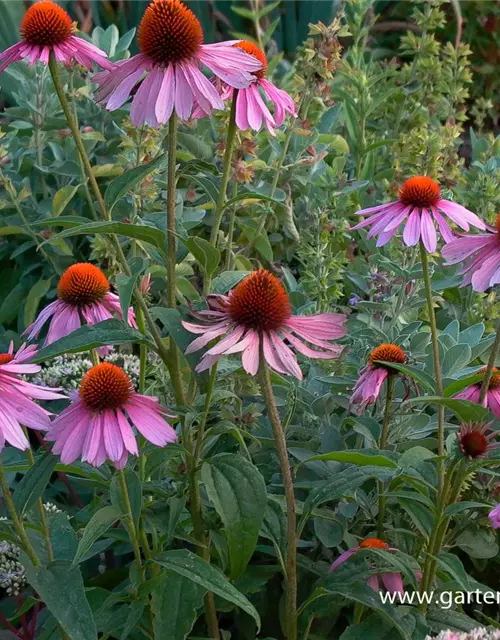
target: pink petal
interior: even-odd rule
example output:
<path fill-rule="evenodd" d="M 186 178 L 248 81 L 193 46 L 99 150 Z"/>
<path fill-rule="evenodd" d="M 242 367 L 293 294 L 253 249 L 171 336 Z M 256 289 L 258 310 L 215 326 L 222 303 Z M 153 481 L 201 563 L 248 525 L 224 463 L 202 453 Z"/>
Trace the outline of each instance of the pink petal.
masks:
<path fill-rule="evenodd" d="M 429 253 L 432 253 L 436 251 L 437 243 L 437 237 L 435 228 L 434 223 L 430 215 L 424 207 L 421 211 L 421 235 L 424 246 Z"/>
<path fill-rule="evenodd" d="M 243 352 L 242 357 L 242 362 L 244 370 L 251 375 L 256 375 L 259 367 L 259 348 L 260 340 L 258 332 L 250 329 L 247 334 L 249 341 L 248 345 Z"/>

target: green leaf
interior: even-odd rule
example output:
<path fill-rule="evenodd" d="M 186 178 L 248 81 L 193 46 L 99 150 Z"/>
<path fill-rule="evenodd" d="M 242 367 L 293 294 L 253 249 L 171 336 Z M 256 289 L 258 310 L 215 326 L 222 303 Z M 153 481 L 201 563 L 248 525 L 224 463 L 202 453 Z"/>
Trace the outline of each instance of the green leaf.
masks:
<path fill-rule="evenodd" d="M 255 247 L 259 252 L 268 262 L 272 262 L 274 258 L 272 248 L 268 237 L 266 231 L 263 231 L 261 234 L 254 238 L 253 243 Z"/>
<path fill-rule="evenodd" d="M 191 343 L 195 336 L 182 327 L 182 316 L 178 310 L 164 307 L 154 307 L 149 310 L 153 317 L 159 320 L 164 326 L 166 331 L 179 348 L 183 354 L 190 343 Z M 197 353 L 185 356 L 193 370 L 201 356 Z"/>
<path fill-rule="evenodd" d="M 250 462 L 241 456 L 232 454 L 219 454 L 203 464 L 201 473 L 208 495 L 224 525 L 224 532 L 228 542 L 230 566 L 230 577 L 234 579 L 241 576 L 253 554 L 265 513 L 267 498 L 265 482 L 259 470 Z"/>
<path fill-rule="evenodd" d="M 51 280 L 40 279 L 39 281 L 34 284 L 27 295 L 24 310 L 24 325 L 27 326 L 31 324 L 35 319 L 40 301 L 46 294 L 50 288 Z"/>
<path fill-rule="evenodd" d="M 484 377 L 484 373 L 480 373 L 457 380 L 451 383 L 447 386 L 443 392 L 443 397 L 453 397 L 465 388 L 471 385 L 482 381 Z"/>
<path fill-rule="evenodd" d="M 417 397 L 403 403 L 404 406 L 409 403 L 414 404 L 424 404 L 429 405 L 436 404 L 444 406 L 450 410 L 462 420 L 465 422 L 480 422 L 485 420 L 488 414 L 488 410 L 481 406 L 466 400 L 434 396 L 425 396 L 421 397 Z"/>
<path fill-rule="evenodd" d="M 113 180 L 111 182 L 107 188 L 104 197 L 104 201 L 110 212 L 115 204 L 153 171 L 160 168 L 166 159 L 166 154 L 161 154 L 150 162 L 133 168 L 125 172 Z"/>
<path fill-rule="evenodd" d="M 14 504 L 19 515 L 22 515 L 29 510 L 43 493 L 49 481 L 57 462 L 57 458 L 48 452 L 36 460 L 35 464 L 30 468 L 21 481 L 13 496 Z"/>
<path fill-rule="evenodd" d="M 73 567 L 69 561 L 56 561 L 51 563 L 46 567 L 34 567 L 24 556 L 23 563 L 25 567 L 28 581 L 71 640 L 97 640 L 97 632 L 91 609 L 85 595 L 83 580 L 79 567 Z"/>
<path fill-rule="evenodd" d="M 120 517 L 120 512 L 110 506 L 106 506 L 96 512 L 86 526 L 84 530 L 75 555 L 73 561 L 73 565 L 78 564 L 86 555 L 92 546 L 94 542 L 98 540 Z"/>
<path fill-rule="evenodd" d="M 154 637 L 176 640 L 183 640 L 189 635 L 198 616 L 198 610 L 203 604 L 203 597 L 208 589 L 180 574 L 167 570 L 165 578 L 152 592 L 151 604 L 154 615 Z"/>
<path fill-rule="evenodd" d="M 318 460 L 327 461 L 334 461 L 361 466 L 373 465 L 374 466 L 396 468 L 398 463 L 376 450 L 349 450 L 347 451 L 339 451 L 316 455 L 302 461 L 295 469 L 296 472 L 299 467 L 306 463 Z"/>
<path fill-rule="evenodd" d="M 175 550 L 165 552 L 153 558 L 154 561 L 170 570 L 183 576 L 228 601 L 234 604 L 244 611 L 254 619 L 260 631 L 260 618 L 258 612 L 248 599 L 231 584 L 226 578 L 221 571 L 187 549 Z"/>
<path fill-rule="evenodd" d="M 251 192 L 244 192 L 226 201 L 223 208 L 227 208 L 237 203 L 245 200 L 260 201 L 270 202 L 281 206 L 282 202 L 263 193 Z"/>
<path fill-rule="evenodd" d="M 492 530 L 478 529 L 467 529 L 459 535 L 455 542 L 463 551 L 473 558 L 486 559 L 495 558 L 499 551 L 499 546 L 496 540 L 496 535 Z"/>
<path fill-rule="evenodd" d="M 212 275 L 219 265 L 221 254 L 219 250 L 208 241 L 195 235 L 186 239 L 182 238 L 181 240 L 185 245 L 197 261 L 205 274 L 209 277 Z"/>
<path fill-rule="evenodd" d="M 471 509 L 482 509 L 486 508 L 488 509 L 492 509 L 492 506 L 488 504 L 472 501 L 464 501 L 462 502 L 458 502 L 447 507 L 444 512 L 444 516 L 454 516 L 464 511 Z"/>
<path fill-rule="evenodd" d="M 57 191 L 53 197 L 52 204 L 52 216 L 57 217 L 63 212 L 78 190 L 81 185 L 70 185 L 61 188 Z"/>
<path fill-rule="evenodd" d="M 197 159 L 201 159 L 208 160 L 213 162 L 214 156 L 214 151 L 211 145 L 202 140 L 199 135 L 195 135 L 182 132 L 178 132 L 178 142 Z"/>
<path fill-rule="evenodd" d="M 68 561 L 72 561 L 76 552 L 78 544 L 77 538 L 66 513 L 48 513 L 47 518 L 49 525 L 50 537 L 55 558 L 55 560 Z"/>
<path fill-rule="evenodd" d="M 448 349 L 445 354 L 442 363 L 442 373 L 444 377 L 449 377 L 468 366 L 472 357 L 472 352 L 470 346 L 465 344 L 457 344 Z"/>
<path fill-rule="evenodd" d="M 90 350 L 101 346 L 126 344 L 131 343 L 146 344 L 153 348 L 152 343 L 142 334 L 138 331 L 130 327 L 120 320 L 113 319 L 109 319 L 94 325 L 85 325 L 68 335 L 40 350 L 32 362 L 39 363 L 67 353 L 77 353 Z"/>
<path fill-rule="evenodd" d="M 125 475 L 133 519 L 138 527 L 141 514 L 142 504 L 142 486 L 138 476 L 131 468 L 126 468 L 122 471 Z M 122 514 L 127 514 L 127 507 L 123 497 L 119 480 L 118 473 L 115 473 L 112 478 L 110 489 L 110 499 L 115 510 Z"/>
<path fill-rule="evenodd" d="M 245 277 L 251 272 L 247 271 L 225 271 L 215 278 L 212 283 L 212 292 L 219 294 L 226 294 L 233 288 Z"/>
<path fill-rule="evenodd" d="M 411 365 L 388 362 L 376 361 L 378 364 L 382 364 L 402 372 L 423 385 L 429 392 L 434 393 L 435 391 L 435 383 L 433 377 L 420 369 Z"/>
<path fill-rule="evenodd" d="M 141 257 L 134 257 L 130 262 L 130 268 L 132 275 L 128 276 L 121 274 L 117 276 L 116 281 L 118 292 L 119 293 L 122 315 L 123 319 L 128 317 L 128 311 L 131 304 L 132 296 L 134 288 L 136 285 L 139 277 L 149 265 L 149 261 Z"/>

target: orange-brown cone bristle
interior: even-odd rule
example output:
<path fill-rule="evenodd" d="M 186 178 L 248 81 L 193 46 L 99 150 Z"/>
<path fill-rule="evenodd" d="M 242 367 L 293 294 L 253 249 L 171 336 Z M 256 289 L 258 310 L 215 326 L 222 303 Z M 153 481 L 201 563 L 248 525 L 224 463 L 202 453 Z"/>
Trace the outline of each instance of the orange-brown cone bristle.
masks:
<path fill-rule="evenodd" d="M 405 181 L 399 192 L 399 200 L 406 206 L 411 205 L 415 207 L 422 207 L 427 208 L 436 205 L 441 198 L 440 186 L 432 179 L 426 176 L 415 176 Z"/>
<path fill-rule="evenodd" d="M 51 46 L 60 44 L 66 41 L 72 34 L 74 30 L 72 19 L 64 9 L 50 0 L 41 0 L 31 6 L 26 12 L 21 22 L 20 29 L 21 36 L 24 41 L 32 45 L 47 46 Z"/>
<path fill-rule="evenodd" d="M 389 545 L 385 542 L 377 538 L 368 538 L 361 542 L 359 546 L 362 548 L 370 548 L 385 549 L 385 550 L 389 548 Z"/>
<path fill-rule="evenodd" d="M 80 396 L 86 406 L 94 411 L 101 411 L 107 409 L 116 409 L 122 407 L 129 399 L 133 393 L 133 389 L 131 381 L 128 375 L 119 367 L 110 363 L 102 363 L 95 366 L 85 374 L 80 385 Z"/>
<path fill-rule="evenodd" d="M 498 232 L 500 233 L 500 213 L 496 215 L 495 226 Z"/>
<path fill-rule="evenodd" d="M 0 356 L 0 365 L 8 364 L 10 362 L 14 359 L 14 356 L 8 353 L 1 353 Z"/>
<path fill-rule="evenodd" d="M 138 41 L 140 50 L 153 61 L 158 64 L 165 65 L 191 59 L 196 53 L 199 47 L 203 42 L 203 31 L 200 23 L 192 11 L 185 6 L 180 0 L 154 0 L 146 9 L 138 29 Z"/>
<path fill-rule="evenodd" d="M 259 60 L 262 64 L 262 68 L 254 73 L 255 76 L 260 79 L 264 78 L 266 75 L 268 64 L 266 56 L 263 50 L 251 41 L 243 40 L 233 45 L 238 48 L 239 48 L 248 54 L 253 56 Z"/>
<path fill-rule="evenodd" d="M 94 265 L 89 263 L 78 263 L 71 266 L 64 272 L 59 281 L 57 289 L 58 296 L 62 301 L 74 306 L 82 307 L 102 300 L 110 288 L 109 283 L 106 277 L 100 269 Z"/>
<path fill-rule="evenodd" d="M 374 364 L 376 366 L 384 366 L 382 365 L 378 365 L 377 361 L 387 362 L 391 362 L 399 364 L 403 364 L 407 362 L 407 356 L 403 349 L 397 345 L 393 344 L 381 344 L 370 352 L 368 360 L 370 364 Z"/>
<path fill-rule="evenodd" d="M 270 331 L 279 329 L 291 314 L 291 307 L 288 296 L 281 282 L 271 273 L 263 269 L 259 269 L 249 275 L 237 285 L 232 292 L 228 306 L 228 312 L 235 323 L 257 330 Z"/>
<path fill-rule="evenodd" d="M 500 387 L 500 373 L 498 373 L 498 369 L 497 367 L 493 367 L 492 371 L 492 375 L 490 379 L 488 388 L 491 389 L 495 389 Z M 478 374 L 483 374 L 486 372 L 487 368 L 485 367 L 479 371 L 478 370 Z M 482 385 L 481 381 L 477 383 L 480 387 Z"/>

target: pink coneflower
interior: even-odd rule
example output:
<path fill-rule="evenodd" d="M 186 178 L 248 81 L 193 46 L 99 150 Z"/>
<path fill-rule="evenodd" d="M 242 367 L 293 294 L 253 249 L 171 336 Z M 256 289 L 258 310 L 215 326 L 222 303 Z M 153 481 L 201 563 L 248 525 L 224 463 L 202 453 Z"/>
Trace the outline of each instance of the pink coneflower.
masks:
<path fill-rule="evenodd" d="M 238 92 L 236 103 L 236 125 L 243 130 L 251 128 L 256 131 L 260 131 L 263 121 L 271 135 L 276 136 L 274 128 L 282 125 L 288 112 L 292 117 L 297 117 L 296 106 L 292 98 L 284 91 L 278 88 L 266 78 L 267 66 L 267 59 L 263 51 L 256 45 L 249 41 L 243 40 L 233 46 L 253 56 L 262 63 L 262 68 L 254 73 L 256 82 Z M 223 100 L 232 99 L 234 89 L 225 83 L 222 92 Z M 274 114 L 270 112 L 262 97 L 261 92 L 266 99 L 274 105 Z"/>
<path fill-rule="evenodd" d="M 486 228 L 485 224 L 477 215 L 456 203 L 442 199 L 439 185 L 432 179 L 426 176 L 415 176 L 405 181 L 400 190 L 398 200 L 359 211 L 356 215 L 368 215 L 369 217 L 352 228 L 359 229 L 371 225 L 368 238 L 377 237 L 377 247 L 381 247 L 388 243 L 401 225 L 406 220 L 403 236 L 404 243 L 408 246 L 416 246 L 421 238 L 427 251 L 435 252 L 437 245 L 436 223 L 445 242 L 450 242 L 454 237 L 446 217 L 463 229 L 468 232 L 470 225 L 482 230 Z"/>
<path fill-rule="evenodd" d="M 45 64 L 49 62 L 50 54 L 54 55 L 56 61 L 66 64 L 77 63 L 89 69 L 95 63 L 105 69 L 112 69 L 114 65 L 107 59 L 106 53 L 87 41 L 74 35 L 76 28 L 67 12 L 57 4 L 49 0 L 40 0 L 28 8 L 21 23 L 20 30 L 22 40 L 0 54 L 0 73 L 11 64 L 24 59 L 31 64 L 38 60 Z"/>
<path fill-rule="evenodd" d="M 186 350 L 186 354 L 197 351 L 216 338 L 226 336 L 206 352 L 197 367 L 197 371 L 205 371 L 223 356 L 241 352 L 243 367 L 250 375 L 255 375 L 259 367 L 259 357 L 261 346 L 266 363 L 275 371 L 302 379 L 302 373 L 292 348 L 313 359 L 330 359 L 338 356 L 343 348 L 329 342 L 345 335 L 344 323 L 346 319 L 345 315 L 328 313 L 311 316 L 293 316 L 288 296 L 281 282 L 267 270 L 259 269 L 246 277 L 227 295 L 212 295 L 208 297 L 209 310 L 192 314 L 205 322 L 202 324 L 182 323 L 189 332 L 201 335 L 192 342 Z M 315 346 L 320 350 L 307 346 L 303 341 Z"/>
<path fill-rule="evenodd" d="M 443 248 L 442 253 L 447 265 L 463 263 L 459 273 L 465 275 L 461 286 L 472 285 L 473 290 L 482 292 L 500 282 L 500 213 L 496 219 L 496 228 L 488 227 L 488 233 L 471 236 L 465 236 L 455 239 Z"/>
<path fill-rule="evenodd" d="M 494 529 L 500 529 L 500 504 L 498 504 L 489 512 L 488 517 L 489 518 L 491 523 L 491 527 Z"/>
<path fill-rule="evenodd" d="M 119 297 L 115 294 L 110 292 L 110 283 L 102 271 L 94 265 L 89 263 L 78 263 L 69 267 L 60 278 L 57 289 L 58 299 L 44 308 L 35 321 L 25 331 L 30 339 L 35 338 L 40 332 L 47 321 L 51 319 L 49 329 L 44 344 L 48 345 L 78 329 L 84 321 L 88 325 L 96 324 L 117 315 L 121 317 L 121 309 Z M 135 315 L 131 307 L 128 313 L 128 323 L 135 327 Z"/>
<path fill-rule="evenodd" d="M 234 88 L 243 89 L 256 80 L 252 73 L 261 68 L 261 63 L 254 57 L 232 47 L 233 42 L 203 45 L 203 29 L 195 15 L 179 0 L 153 0 L 146 10 L 138 29 L 138 42 L 141 53 L 127 60 L 119 62 L 114 71 L 97 74 L 94 79 L 100 86 L 95 99 L 112 111 L 124 105 L 136 84 L 141 83 L 132 101 L 131 118 L 135 125 L 147 124 L 154 127 L 167 122 L 174 110 L 181 120 L 189 119 L 194 109 L 198 107 L 208 116 L 213 109 L 223 109 L 223 101 L 215 87 L 200 70 L 202 66 L 207 67 L 219 78 Z"/>
<path fill-rule="evenodd" d="M 384 573 L 376 575 L 371 575 L 366 583 L 376 591 L 382 590 L 380 582 L 388 593 L 397 593 L 402 595 L 404 591 L 403 581 L 400 573 Z M 389 547 L 387 543 L 377 538 L 369 538 L 361 542 L 359 546 L 350 549 L 341 554 L 330 566 L 330 571 L 333 571 L 348 559 L 359 551 L 369 548 L 376 549 L 381 549 L 391 551 L 397 551 L 397 549 Z"/>
<path fill-rule="evenodd" d="M 490 379 L 487 393 L 482 405 L 490 409 L 495 416 L 500 417 L 500 373 L 494 373 L 499 370 L 495 367 L 493 370 L 494 372 Z M 480 393 L 481 393 L 482 381 L 470 385 L 453 397 L 460 399 L 468 400 L 474 403 L 479 403 Z M 486 372 L 486 367 L 477 373 L 479 374 Z"/>
<path fill-rule="evenodd" d="M 486 423 L 468 423 L 461 425 L 457 435 L 458 442 L 461 453 L 470 460 L 481 459 L 486 457 L 489 451 L 496 449 L 500 446 L 500 442 L 491 443 L 491 440 L 497 436 L 499 432 L 493 431 L 489 433 L 491 425 Z"/>
<path fill-rule="evenodd" d="M 365 410 L 367 406 L 374 404 L 377 400 L 380 394 L 383 385 L 389 375 L 398 374 L 397 370 L 379 362 L 392 362 L 398 364 L 405 364 L 408 358 L 403 349 L 397 345 L 393 344 L 381 344 L 370 353 L 366 367 L 362 370 L 358 379 L 354 387 L 349 406 L 355 413 L 360 414 Z M 356 407 L 355 411 L 352 407 Z"/>
<path fill-rule="evenodd" d="M 53 453 L 61 455 L 61 461 L 65 464 L 70 464 L 79 458 L 98 468 L 108 458 L 120 469 L 124 467 L 127 461 L 128 454 L 138 455 L 137 442 L 131 425 L 135 426 L 142 436 L 154 445 L 162 447 L 176 440 L 176 432 L 163 417 L 171 417 L 164 408 L 159 405 L 157 398 L 140 395 L 134 391 L 130 378 L 121 368 L 110 363 L 102 363 L 95 366 L 84 375 L 79 390 L 70 406 L 55 419 L 46 437 L 50 441 L 54 441 Z"/>
<path fill-rule="evenodd" d="M 65 399 L 64 396 L 47 387 L 35 385 L 19 378 L 20 375 L 27 375 L 40 372 L 40 366 L 28 363 L 37 353 L 36 347 L 22 345 L 15 354 L 12 342 L 7 353 L 0 353 L 0 450 L 2 450 L 6 442 L 19 449 L 24 450 L 29 449 L 29 443 L 22 429 L 21 425 L 38 430 L 47 430 L 50 426 L 50 413 L 35 403 L 32 399 L 45 400 Z"/>

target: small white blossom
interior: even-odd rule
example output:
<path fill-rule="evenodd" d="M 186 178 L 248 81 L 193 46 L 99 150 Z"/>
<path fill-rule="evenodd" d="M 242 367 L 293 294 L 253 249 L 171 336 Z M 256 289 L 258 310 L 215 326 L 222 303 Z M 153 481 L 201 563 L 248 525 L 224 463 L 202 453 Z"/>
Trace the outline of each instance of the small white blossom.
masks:
<path fill-rule="evenodd" d="M 500 630 L 489 630 L 485 628 L 478 628 L 468 632 L 459 632 L 450 630 L 442 631 L 436 637 L 428 636 L 424 640 L 500 640 Z"/>
<path fill-rule="evenodd" d="M 2 539 L 0 542 L 0 587 L 4 589 L 9 596 L 17 596 L 22 588 L 26 583 L 25 568 L 18 562 L 20 550 L 17 546 Z"/>

